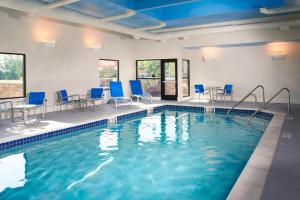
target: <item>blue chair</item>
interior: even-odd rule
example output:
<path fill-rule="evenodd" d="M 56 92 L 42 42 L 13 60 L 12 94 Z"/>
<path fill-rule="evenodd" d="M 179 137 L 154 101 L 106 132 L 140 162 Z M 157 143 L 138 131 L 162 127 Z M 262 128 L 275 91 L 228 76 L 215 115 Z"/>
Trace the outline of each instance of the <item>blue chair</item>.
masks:
<path fill-rule="evenodd" d="M 124 101 L 129 101 L 132 105 L 132 99 L 128 97 L 125 97 L 123 93 L 122 82 L 120 81 L 111 81 L 110 84 L 110 92 L 111 98 L 114 102 L 115 100 L 115 105 L 116 109 L 118 107 L 118 103 Z"/>
<path fill-rule="evenodd" d="M 64 105 L 66 106 L 66 109 L 68 109 L 68 105 L 72 105 L 72 109 L 74 110 L 80 99 L 80 96 L 77 94 L 72 95 L 68 95 L 67 91 L 64 88 L 63 90 L 59 90 L 57 93 L 58 97 L 58 103 L 60 107 L 60 111 L 63 104 Z"/>
<path fill-rule="evenodd" d="M 138 100 L 144 97 L 147 98 L 149 98 L 149 99 L 152 104 L 152 96 L 150 94 L 144 93 L 142 88 L 141 81 L 139 80 L 130 80 L 129 83 L 130 81 L 131 92 L 133 97 L 136 97 L 138 102 L 140 101 Z"/>
<path fill-rule="evenodd" d="M 45 92 L 29 92 L 28 95 L 28 104 L 32 105 L 36 105 L 37 106 L 35 109 L 35 114 L 36 116 L 36 108 L 41 108 L 40 109 L 40 110 L 43 114 L 43 118 L 45 117 L 46 109 L 46 103 Z"/>
<path fill-rule="evenodd" d="M 194 85 L 195 91 L 195 93 L 199 95 L 199 102 L 200 100 L 201 94 L 204 95 L 209 94 L 209 90 L 205 89 L 203 85 L 204 84 L 196 84 Z"/>
<path fill-rule="evenodd" d="M 97 101 L 100 101 L 102 104 L 103 99 L 103 95 L 104 89 L 102 88 L 91 88 L 89 93 L 88 102 L 93 105 L 93 107 L 95 106 Z"/>
<path fill-rule="evenodd" d="M 231 102 L 233 99 L 233 85 L 231 84 L 225 84 L 224 89 L 218 89 L 217 92 L 217 97 L 220 96 L 221 96 L 222 99 L 222 96 L 224 101 L 227 99 L 224 97 L 229 96 L 231 97 Z"/>

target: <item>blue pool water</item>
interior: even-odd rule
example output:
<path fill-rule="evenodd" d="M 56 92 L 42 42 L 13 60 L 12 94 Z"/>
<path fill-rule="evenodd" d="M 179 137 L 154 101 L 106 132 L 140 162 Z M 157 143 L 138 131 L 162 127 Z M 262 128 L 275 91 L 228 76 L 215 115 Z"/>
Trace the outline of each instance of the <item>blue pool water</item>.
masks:
<path fill-rule="evenodd" d="M 59 199 L 135 200 L 139 199 L 148 200 L 192 200 L 225 199 L 230 191 L 262 135 L 263 131 L 262 127 L 251 128 L 232 120 L 226 120 L 222 114 L 209 114 L 185 112 L 165 111 L 151 116 L 118 123 L 111 126 L 105 126 L 89 129 L 53 140 L 25 146 L 3 153 L 0 157 L 0 198 L 5 200 L 48 199 L 54 200 Z"/>

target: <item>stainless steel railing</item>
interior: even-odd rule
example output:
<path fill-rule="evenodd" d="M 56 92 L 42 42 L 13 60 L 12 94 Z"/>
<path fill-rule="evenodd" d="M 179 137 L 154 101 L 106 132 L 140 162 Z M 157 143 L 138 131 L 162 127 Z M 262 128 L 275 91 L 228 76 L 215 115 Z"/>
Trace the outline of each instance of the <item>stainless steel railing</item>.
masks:
<path fill-rule="evenodd" d="M 259 88 L 263 89 L 262 90 L 263 102 L 265 106 L 265 90 L 263 86 L 261 85 L 256 86 L 253 90 L 252 90 L 242 99 L 230 109 L 227 111 L 226 118 L 232 110 L 238 106 L 243 102 L 250 96 L 253 95 L 254 92 Z M 256 97 L 254 94 L 255 98 L 256 98 Z"/>
<path fill-rule="evenodd" d="M 281 89 L 274 95 L 263 105 L 257 110 L 248 118 L 248 122 L 250 123 L 254 116 L 260 111 L 268 106 L 272 101 L 274 99 L 278 96 L 281 92 L 286 91 L 288 92 L 288 113 L 290 113 L 290 90 L 287 88 L 283 88 Z"/>

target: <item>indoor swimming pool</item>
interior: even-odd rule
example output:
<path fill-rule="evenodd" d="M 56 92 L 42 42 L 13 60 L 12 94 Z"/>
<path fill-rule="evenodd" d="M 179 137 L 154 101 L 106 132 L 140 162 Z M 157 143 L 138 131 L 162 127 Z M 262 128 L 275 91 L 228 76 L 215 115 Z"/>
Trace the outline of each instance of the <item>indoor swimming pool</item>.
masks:
<path fill-rule="evenodd" d="M 264 126 L 249 126 L 234 120 L 226 119 L 222 113 L 208 113 L 193 111 L 163 110 L 152 115 L 131 119 L 119 120 L 117 124 L 103 125 L 78 131 L 38 143 L 26 145 L 0 152 L 0 199 L 12 200 L 21 199 L 99 199 L 103 200 L 114 199 L 120 200 L 155 199 L 173 200 L 177 199 L 184 200 L 192 200 L 225 199 L 236 181 L 264 132 Z M 271 119 L 259 119 L 267 123 Z"/>

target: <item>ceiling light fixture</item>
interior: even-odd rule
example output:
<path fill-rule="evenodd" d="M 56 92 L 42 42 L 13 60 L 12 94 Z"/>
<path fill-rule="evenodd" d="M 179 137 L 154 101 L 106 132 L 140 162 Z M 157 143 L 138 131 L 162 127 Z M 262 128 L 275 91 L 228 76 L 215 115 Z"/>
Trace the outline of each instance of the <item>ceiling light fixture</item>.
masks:
<path fill-rule="evenodd" d="M 264 8 L 260 8 L 260 12 L 263 14 L 269 15 L 280 14 L 290 13 L 295 12 L 299 12 L 300 10 L 300 6 L 296 6 L 298 7 L 285 7 L 279 8 L 269 9 L 265 7 Z"/>
<path fill-rule="evenodd" d="M 97 19 L 97 21 L 102 22 L 107 22 L 114 21 L 122 19 L 128 18 L 135 15 L 137 13 L 133 10 L 128 10 L 126 13 L 112 16 L 103 18 Z"/>
<path fill-rule="evenodd" d="M 59 0 L 61 1 L 57 1 L 50 3 L 49 3 L 43 8 L 47 9 L 51 9 L 59 7 L 70 4 L 80 1 L 81 0 Z"/>
<path fill-rule="evenodd" d="M 135 30 L 140 31 L 144 31 L 158 29 L 165 27 L 167 24 L 165 22 L 161 22 L 157 25 L 144 27 L 135 29 Z"/>

